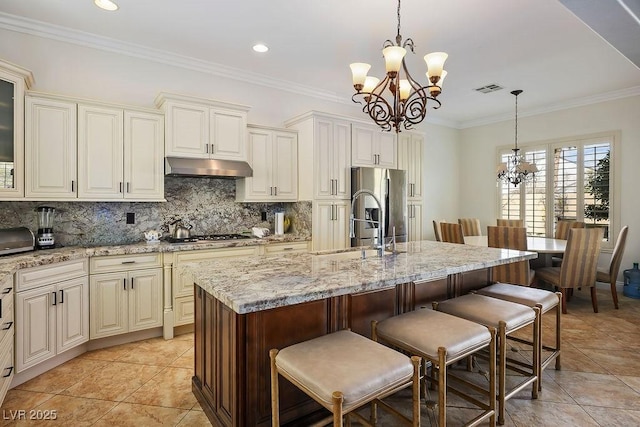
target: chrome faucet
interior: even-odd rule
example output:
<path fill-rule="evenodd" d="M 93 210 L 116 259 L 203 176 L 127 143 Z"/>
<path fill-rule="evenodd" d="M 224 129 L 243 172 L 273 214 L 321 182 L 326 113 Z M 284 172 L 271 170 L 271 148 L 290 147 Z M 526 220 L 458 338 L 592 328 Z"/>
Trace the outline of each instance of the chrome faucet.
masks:
<path fill-rule="evenodd" d="M 357 190 L 353 195 L 352 200 L 350 220 L 350 225 L 349 238 L 355 238 L 355 221 L 374 223 L 378 225 L 378 245 L 373 245 L 377 250 L 378 256 L 381 257 L 384 255 L 385 246 L 383 229 L 384 225 L 384 214 L 381 203 L 377 196 L 372 191 L 365 189 Z M 377 221 L 356 218 L 354 214 L 355 202 L 362 194 L 370 195 L 375 201 L 378 207 L 380 214 Z"/>

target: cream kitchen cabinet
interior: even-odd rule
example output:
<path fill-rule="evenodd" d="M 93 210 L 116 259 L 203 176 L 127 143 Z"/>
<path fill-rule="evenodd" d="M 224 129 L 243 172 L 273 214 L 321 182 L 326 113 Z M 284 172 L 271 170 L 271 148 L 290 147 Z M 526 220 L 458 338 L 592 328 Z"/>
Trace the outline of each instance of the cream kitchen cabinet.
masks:
<path fill-rule="evenodd" d="M 160 201 L 164 200 L 164 156 L 163 145 L 164 138 L 163 117 L 158 113 L 122 109 L 109 106 L 86 104 L 78 104 L 78 111 L 78 197 L 85 200 L 150 200 Z"/>
<path fill-rule="evenodd" d="M 391 132 L 383 132 L 379 127 L 361 124 L 357 123 L 353 123 L 351 128 L 352 132 L 351 138 L 352 150 L 352 160 L 351 165 L 355 167 L 370 167 L 397 168 L 397 141 L 395 133 Z"/>
<path fill-rule="evenodd" d="M 214 159 L 247 161 L 247 142 L 246 138 L 247 114 L 249 107 L 240 105 L 174 94 L 160 93 L 156 99 L 156 105 L 165 112 L 165 156 L 170 157 L 197 158 L 210 158 Z"/>
<path fill-rule="evenodd" d="M 398 148 L 398 169 L 407 170 L 407 192 L 408 200 L 421 200 L 423 196 L 422 187 L 422 166 L 424 139 L 423 135 L 417 133 L 405 132 L 399 133 Z"/>
<path fill-rule="evenodd" d="M 161 254 L 157 253 L 147 254 L 97 257 L 91 257 L 90 294 L 90 307 L 91 317 L 90 338 L 94 339 L 163 326 L 163 307 L 162 303 L 163 287 L 163 280 Z"/>
<path fill-rule="evenodd" d="M 408 202 L 408 241 L 418 241 L 423 240 L 423 230 L 422 207 L 422 202 L 418 201 Z"/>
<path fill-rule="evenodd" d="M 14 292 L 13 275 L 6 275 L 4 280 L 0 284 L 0 405 L 2 404 L 13 378 L 15 369 L 13 354 L 14 344 L 14 332 L 15 328 L 13 308 Z"/>
<path fill-rule="evenodd" d="M 304 253 L 309 251 L 309 242 L 303 241 L 298 241 L 294 242 L 272 243 L 265 245 L 260 245 L 260 254 L 263 255 L 285 254 L 290 253 Z"/>
<path fill-rule="evenodd" d="M 349 121 L 341 117 L 323 113 L 311 112 L 295 118 L 286 122 L 286 127 L 298 130 L 299 152 L 299 170 L 304 172 L 299 174 L 298 200 L 308 200 L 351 199 L 351 125 Z M 314 175 L 312 179 L 308 176 L 309 171 Z"/>
<path fill-rule="evenodd" d="M 87 259 L 82 259 L 20 270 L 16 274 L 15 318 L 16 326 L 16 372 L 21 372 L 83 343 L 89 340 L 89 296 Z"/>
<path fill-rule="evenodd" d="M 26 125 L 25 130 L 25 156 L 26 160 L 25 197 L 37 199 L 77 198 L 77 103 L 43 95 L 26 95 L 25 100 Z"/>
<path fill-rule="evenodd" d="M 3 136 L 0 140 L 0 200 L 13 200 L 24 197 L 25 192 L 24 183 L 25 166 L 24 151 L 25 110 L 24 101 L 25 90 L 33 84 L 33 77 L 30 71 L 10 63 L 0 60 L 0 126 Z"/>
<path fill-rule="evenodd" d="M 350 240 L 348 235 L 349 229 L 350 201 L 341 201 L 337 200 L 331 201 L 318 200 L 313 202 L 312 211 L 312 246 L 314 251 L 328 250 L 333 249 L 343 249 L 350 246 Z"/>
<path fill-rule="evenodd" d="M 265 202 L 276 201 L 297 201 L 298 195 L 298 147 L 297 132 L 257 126 L 248 126 L 249 152 L 249 163 L 253 170 L 253 176 L 236 180 L 236 201 L 247 202 L 261 201 Z"/>

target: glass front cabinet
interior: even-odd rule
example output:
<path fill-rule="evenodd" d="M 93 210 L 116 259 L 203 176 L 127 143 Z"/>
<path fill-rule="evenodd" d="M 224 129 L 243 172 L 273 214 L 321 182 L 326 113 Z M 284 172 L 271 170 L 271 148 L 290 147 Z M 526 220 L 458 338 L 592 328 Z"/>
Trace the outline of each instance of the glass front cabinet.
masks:
<path fill-rule="evenodd" d="M 33 77 L 30 71 L 13 64 L 0 60 L 0 200 L 10 200 L 24 197 L 24 98 L 25 90 L 30 89 L 33 83 Z"/>

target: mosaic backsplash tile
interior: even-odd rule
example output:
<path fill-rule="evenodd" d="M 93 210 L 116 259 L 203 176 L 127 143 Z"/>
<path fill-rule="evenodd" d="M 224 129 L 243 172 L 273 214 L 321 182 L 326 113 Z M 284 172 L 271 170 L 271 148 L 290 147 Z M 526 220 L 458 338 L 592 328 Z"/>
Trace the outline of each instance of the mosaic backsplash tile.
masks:
<path fill-rule="evenodd" d="M 292 220 L 290 232 L 309 237 L 311 233 L 311 202 L 283 203 L 239 203 L 235 201 L 235 181 L 230 179 L 175 177 L 165 177 L 165 193 L 166 203 L 148 202 L 0 202 L 0 228 L 23 226 L 30 228 L 35 234 L 37 230 L 36 207 L 44 205 L 56 208 L 54 230 L 57 243 L 62 246 L 82 246 L 86 247 L 135 243 L 143 240 L 143 231 L 157 229 L 167 234 L 169 230 L 168 225 L 178 219 L 192 226 L 192 234 L 236 233 L 248 230 L 255 226 L 268 228 L 273 231 L 273 224 L 276 211 L 282 211 Z M 135 224 L 126 224 L 126 213 L 135 213 Z M 261 213 L 266 211 L 267 221 L 261 221 Z"/>

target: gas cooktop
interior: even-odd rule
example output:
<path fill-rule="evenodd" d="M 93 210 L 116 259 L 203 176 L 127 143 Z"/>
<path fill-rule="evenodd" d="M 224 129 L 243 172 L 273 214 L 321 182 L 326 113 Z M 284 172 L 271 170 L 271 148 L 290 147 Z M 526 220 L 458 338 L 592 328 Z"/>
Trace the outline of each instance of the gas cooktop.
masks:
<path fill-rule="evenodd" d="M 219 234 L 199 235 L 191 236 L 187 238 L 180 238 L 168 237 L 167 240 L 170 243 L 190 243 L 219 241 L 236 240 L 247 239 L 251 238 L 251 236 L 239 234 L 231 234 Z"/>

